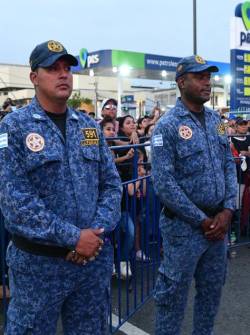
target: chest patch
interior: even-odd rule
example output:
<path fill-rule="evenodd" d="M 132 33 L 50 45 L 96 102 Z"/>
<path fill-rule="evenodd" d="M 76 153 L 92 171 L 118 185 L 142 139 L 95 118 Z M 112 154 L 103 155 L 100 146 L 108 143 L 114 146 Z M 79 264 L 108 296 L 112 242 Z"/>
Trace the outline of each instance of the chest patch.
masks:
<path fill-rule="evenodd" d="M 36 133 L 31 133 L 27 135 L 26 140 L 26 144 L 29 149 L 34 152 L 38 152 L 42 150 L 43 150 L 45 143 L 44 138 L 40 135 Z"/>
<path fill-rule="evenodd" d="M 82 128 L 81 130 L 85 139 L 81 141 L 81 145 L 98 145 L 99 143 L 99 139 L 98 135 L 97 130 L 96 128 Z"/>
<path fill-rule="evenodd" d="M 192 129 L 190 127 L 183 125 L 184 126 L 180 126 L 179 131 L 179 136 L 184 139 L 188 139 L 192 138 L 193 132 L 192 134 Z"/>

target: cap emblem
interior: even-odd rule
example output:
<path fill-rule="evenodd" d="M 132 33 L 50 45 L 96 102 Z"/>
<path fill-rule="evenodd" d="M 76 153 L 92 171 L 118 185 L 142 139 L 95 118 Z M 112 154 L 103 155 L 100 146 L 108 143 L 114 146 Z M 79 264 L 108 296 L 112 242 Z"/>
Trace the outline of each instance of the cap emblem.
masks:
<path fill-rule="evenodd" d="M 48 49 L 53 52 L 62 52 L 64 49 L 62 45 L 62 44 L 59 43 L 59 42 L 51 40 L 51 41 L 48 42 Z"/>
<path fill-rule="evenodd" d="M 197 55 L 196 57 L 195 55 L 195 59 L 197 63 L 202 64 L 206 64 L 206 62 L 202 57 Z"/>

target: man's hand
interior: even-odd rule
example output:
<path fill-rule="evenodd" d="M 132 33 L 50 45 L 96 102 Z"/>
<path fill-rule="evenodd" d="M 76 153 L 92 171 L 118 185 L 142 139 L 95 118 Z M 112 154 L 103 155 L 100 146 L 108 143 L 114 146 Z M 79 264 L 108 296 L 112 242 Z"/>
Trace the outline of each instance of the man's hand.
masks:
<path fill-rule="evenodd" d="M 208 219 L 203 220 L 201 226 L 204 233 L 205 234 L 210 231 L 214 228 L 213 221 L 214 220 L 210 218 L 206 218 Z"/>
<path fill-rule="evenodd" d="M 250 157 L 250 151 L 240 151 L 240 154 L 243 156 Z"/>
<path fill-rule="evenodd" d="M 103 228 L 99 229 L 82 229 L 80 234 L 80 238 L 75 248 L 75 250 L 79 255 L 83 256 L 87 260 L 98 255 L 101 247 L 102 246 L 104 242 L 103 241 L 99 236 L 104 232 Z"/>
<path fill-rule="evenodd" d="M 228 209 L 224 209 L 223 211 L 219 213 L 213 218 L 211 226 L 210 225 L 210 230 L 204 231 L 205 235 L 208 240 L 223 240 L 228 230 L 228 228 L 231 222 L 232 216 L 233 215 L 232 211 Z"/>

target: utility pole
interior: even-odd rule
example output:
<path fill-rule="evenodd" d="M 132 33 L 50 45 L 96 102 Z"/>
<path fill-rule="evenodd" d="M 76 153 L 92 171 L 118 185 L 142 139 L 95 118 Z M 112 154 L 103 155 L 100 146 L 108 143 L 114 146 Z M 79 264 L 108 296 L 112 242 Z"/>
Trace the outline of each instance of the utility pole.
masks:
<path fill-rule="evenodd" d="M 196 5 L 196 0 L 193 0 L 193 54 L 196 55 L 197 53 L 197 22 Z"/>

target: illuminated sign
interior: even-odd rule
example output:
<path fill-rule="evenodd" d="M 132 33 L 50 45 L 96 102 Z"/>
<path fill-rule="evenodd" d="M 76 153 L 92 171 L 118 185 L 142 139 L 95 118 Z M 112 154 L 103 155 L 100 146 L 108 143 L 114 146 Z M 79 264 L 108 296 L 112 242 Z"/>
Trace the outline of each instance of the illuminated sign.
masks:
<path fill-rule="evenodd" d="M 84 48 L 80 50 L 79 54 L 79 58 L 82 69 L 91 67 L 91 65 L 99 63 L 100 59 L 99 54 L 95 53 L 95 54 L 90 53 L 89 55 L 88 52 L 86 48 Z"/>
<path fill-rule="evenodd" d="M 241 109 L 249 109 L 250 103 L 250 2 L 246 1 L 245 3 L 241 3 L 236 6 L 235 11 L 235 15 L 232 19 L 231 32 L 231 73 L 233 80 L 231 86 L 230 97 L 230 106 L 232 110 Z"/>

